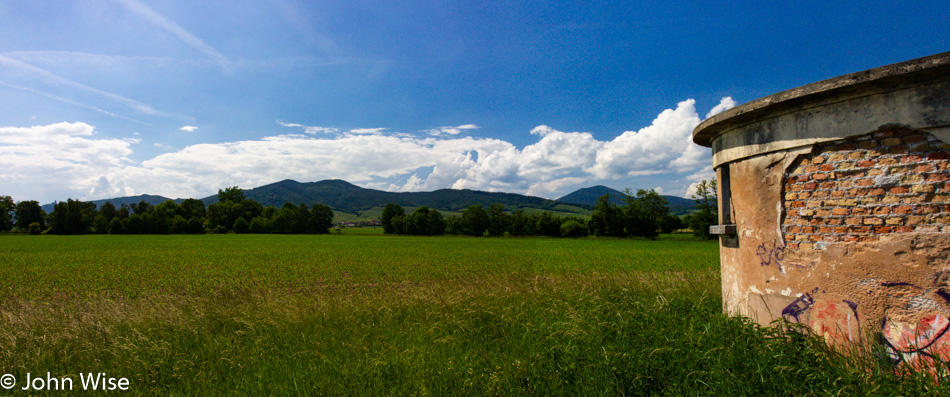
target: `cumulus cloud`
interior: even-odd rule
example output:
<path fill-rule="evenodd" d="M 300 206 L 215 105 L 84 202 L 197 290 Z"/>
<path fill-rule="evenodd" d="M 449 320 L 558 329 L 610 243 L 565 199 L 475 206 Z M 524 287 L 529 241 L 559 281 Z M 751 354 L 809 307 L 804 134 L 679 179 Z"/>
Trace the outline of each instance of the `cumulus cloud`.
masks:
<path fill-rule="evenodd" d="M 718 114 L 724 111 L 732 108 L 736 106 L 736 102 L 730 97 L 724 97 L 718 105 L 714 107 L 707 113 L 705 118 L 709 118 Z"/>
<path fill-rule="evenodd" d="M 187 125 L 180 128 L 181 131 L 192 132 L 196 131 L 198 128 L 199 127 Z"/>
<path fill-rule="evenodd" d="M 4 187 L 27 197 L 45 198 L 66 188 L 66 193 L 76 197 L 92 195 L 123 195 L 128 191 L 124 182 L 111 183 L 109 176 L 116 171 L 132 164 L 127 157 L 132 153 L 131 145 L 138 143 L 139 139 L 95 139 L 95 128 L 82 122 L 70 123 L 63 122 L 44 126 L 0 128 L 0 169 L 4 170 L 0 175 L 0 182 Z"/>
<path fill-rule="evenodd" d="M 590 132 L 564 132 L 543 124 L 526 133 L 537 140 L 521 148 L 505 140 L 448 134 L 444 136 L 415 136 L 378 128 L 361 128 L 330 135 L 316 133 L 335 129 L 280 122 L 281 126 L 304 129 L 305 133 L 277 135 L 254 140 L 190 145 L 137 163 L 127 160 L 137 139 L 96 139 L 93 127 L 83 123 L 63 123 L 37 127 L 0 129 L 0 163 L 7 171 L 0 177 L 5 186 L 17 179 L 30 199 L 65 199 L 64 193 L 83 200 L 146 193 L 177 197 L 203 197 L 224 186 L 254 187 L 284 179 L 303 181 L 342 179 L 365 186 L 400 191 L 413 191 L 451 188 L 524 193 L 553 198 L 582 186 L 627 178 L 653 178 L 665 174 L 682 185 L 664 185 L 657 191 L 685 191 L 688 184 L 712 176 L 710 152 L 691 143 L 691 130 L 701 121 L 691 98 L 661 112 L 650 125 L 635 131 L 627 131 L 608 141 L 597 140 Z M 25 186 L 66 186 L 58 191 L 40 192 L 28 190 Z M 463 131 L 478 128 L 469 124 L 451 128 Z M 725 97 L 719 106 L 729 103 Z"/>

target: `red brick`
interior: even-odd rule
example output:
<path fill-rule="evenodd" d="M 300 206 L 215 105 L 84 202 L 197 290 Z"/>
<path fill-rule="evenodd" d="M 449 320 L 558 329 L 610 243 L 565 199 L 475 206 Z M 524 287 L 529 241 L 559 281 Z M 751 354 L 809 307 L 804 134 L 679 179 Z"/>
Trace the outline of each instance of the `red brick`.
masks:
<path fill-rule="evenodd" d="M 834 165 L 830 164 L 823 164 L 818 168 L 822 171 L 832 171 L 835 169 Z"/>
<path fill-rule="evenodd" d="M 812 165 L 813 164 L 819 164 L 825 162 L 825 157 L 819 156 L 815 157 L 811 160 Z"/>
<path fill-rule="evenodd" d="M 859 189 L 855 188 L 848 191 L 849 196 L 862 196 L 867 195 L 868 191 L 868 189 Z"/>
<path fill-rule="evenodd" d="M 843 226 L 839 226 L 834 228 L 834 232 L 837 233 L 848 233 L 849 231 L 849 227 Z"/>
<path fill-rule="evenodd" d="M 847 236 L 844 236 L 842 240 L 842 241 L 847 242 L 855 242 L 859 240 L 859 237 L 851 235 Z"/>
<path fill-rule="evenodd" d="M 885 215 L 890 214 L 891 208 L 887 206 L 881 206 L 873 209 L 873 214 L 878 215 Z"/>
<path fill-rule="evenodd" d="M 889 226 L 877 226 L 874 228 L 874 232 L 879 234 L 884 233 L 891 233 L 891 227 Z"/>
<path fill-rule="evenodd" d="M 866 179 L 860 179 L 855 182 L 859 186 L 864 186 L 862 187 L 870 186 L 874 185 L 874 180 L 869 178 L 864 178 Z"/>
<path fill-rule="evenodd" d="M 828 234 L 832 233 L 832 228 L 830 227 L 824 226 L 818 228 L 820 234 Z"/>
<path fill-rule="evenodd" d="M 863 223 L 869 225 L 880 225 L 884 223 L 882 219 L 880 218 L 872 217 L 868 217 L 863 219 Z"/>
<path fill-rule="evenodd" d="M 787 249 L 797 250 L 799 247 L 799 243 L 795 242 L 791 243 L 787 243 L 786 246 Z"/>
<path fill-rule="evenodd" d="M 878 196 L 883 195 L 885 194 L 885 190 L 882 188 L 874 188 L 868 191 L 868 195 Z"/>
<path fill-rule="evenodd" d="M 897 217 L 890 217 L 892 218 L 887 218 L 885 223 L 888 225 L 899 225 L 903 224 L 904 220 L 903 218 Z"/>
<path fill-rule="evenodd" d="M 831 196 L 835 198 L 842 198 L 847 196 L 847 192 L 839 190 L 831 192 Z M 950 190 L 950 187 L 947 187 L 948 190 Z"/>
<path fill-rule="evenodd" d="M 916 167 L 914 171 L 920 173 L 922 173 L 931 172 L 935 170 L 935 168 L 933 164 L 921 164 Z"/>
<path fill-rule="evenodd" d="M 819 167 L 815 165 L 810 165 L 806 167 L 805 168 L 805 172 L 808 173 L 813 173 L 819 171 Z"/>
<path fill-rule="evenodd" d="M 849 217 L 845 219 L 846 224 L 851 225 L 858 225 L 862 223 L 862 218 L 860 217 Z"/>
<path fill-rule="evenodd" d="M 912 212 L 913 212 L 913 207 L 909 206 L 896 206 L 892 211 L 892 213 L 897 214 L 908 214 Z"/>
<path fill-rule="evenodd" d="M 870 227 L 866 226 L 852 226 L 849 231 L 853 234 L 865 234 L 870 232 Z"/>
<path fill-rule="evenodd" d="M 906 155 L 908 156 L 903 156 L 901 159 L 901 163 L 909 163 L 918 162 L 922 160 L 921 156 L 917 155 Z"/>
<path fill-rule="evenodd" d="M 950 153 L 943 151 L 939 151 L 941 152 L 934 152 L 927 155 L 928 160 L 945 160 L 950 159 Z"/>
<path fill-rule="evenodd" d="M 908 148 L 904 145 L 899 145 L 897 146 L 893 146 L 888 148 L 888 153 L 891 154 L 898 154 L 907 153 Z"/>
<path fill-rule="evenodd" d="M 814 233 L 815 229 L 815 228 L 811 226 L 807 226 L 802 229 L 802 232 L 806 234 L 810 234 Z"/>
<path fill-rule="evenodd" d="M 912 226 L 900 226 L 896 228 L 896 232 L 903 233 L 909 233 L 914 231 L 916 227 Z"/>
<path fill-rule="evenodd" d="M 808 240 L 814 242 L 822 241 L 821 240 L 823 236 L 819 234 L 817 234 L 809 236 Z"/>
<path fill-rule="evenodd" d="M 851 211 L 847 208 L 834 208 L 832 211 L 833 215 L 840 216 L 848 215 Z"/>
<path fill-rule="evenodd" d="M 797 181 L 800 182 L 806 182 L 811 179 L 811 176 L 807 175 L 800 175 L 797 177 Z"/>
<path fill-rule="evenodd" d="M 825 220 L 825 224 L 834 226 L 843 224 L 843 219 L 841 218 L 826 218 Z"/>
<path fill-rule="evenodd" d="M 935 174 L 930 174 L 926 175 L 926 181 L 929 182 L 942 182 L 950 180 L 950 175 L 949 175 L 945 173 L 933 173 Z"/>
<path fill-rule="evenodd" d="M 836 242 L 840 240 L 840 237 L 831 235 L 825 235 L 824 237 L 823 235 L 821 240 L 825 242 Z"/>
<path fill-rule="evenodd" d="M 791 226 L 793 227 L 789 227 L 787 231 L 789 233 L 800 233 L 802 228 L 799 226 Z"/>
<path fill-rule="evenodd" d="M 837 188 L 837 182 L 829 181 L 831 182 L 822 182 L 819 186 L 823 189 L 833 189 Z"/>
<path fill-rule="evenodd" d="M 814 182 L 808 182 L 810 183 L 806 183 L 802 186 L 804 190 L 814 190 L 818 188 L 818 184 Z"/>
<path fill-rule="evenodd" d="M 828 178 L 827 174 L 819 173 L 815 173 L 817 174 L 812 175 L 812 179 L 817 180 L 825 180 Z"/>
<path fill-rule="evenodd" d="M 869 209 L 862 207 L 856 207 L 851 210 L 852 215 L 865 215 L 869 213 Z"/>
<path fill-rule="evenodd" d="M 890 189 L 890 194 L 904 194 L 909 193 L 909 189 L 906 187 L 901 186 L 897 186 Z"/>
<path fill-rule="evenodd" d="M 870 140 L 868 141 L 863 141 L 858 143 L 858 148 L 863 149 L 870 149 L 879 146 L 878 142 L 875 140 Z"/>
<path fill-rule="evenodd" d="M 876 162 L 874 160 L 870 160 L 864 159 L 866 160 L 860 160 L 855 164 L 859 167 L 867 168 L 876 166 Z"/>
<path fill-rule="evenodd" d="M 899 163 L 896 159 L 887 157 L 889 158 L 881 158 L 877 160 L 878 164 L 883 166 L 886 165 L 891 165 Z"/>
<path fill-rule="evenodd" d="M 805 207 L 805 202 L 803 201 L 795 201 L 791 203 L 791 207 L 794 208 L 801 208 Z"/>

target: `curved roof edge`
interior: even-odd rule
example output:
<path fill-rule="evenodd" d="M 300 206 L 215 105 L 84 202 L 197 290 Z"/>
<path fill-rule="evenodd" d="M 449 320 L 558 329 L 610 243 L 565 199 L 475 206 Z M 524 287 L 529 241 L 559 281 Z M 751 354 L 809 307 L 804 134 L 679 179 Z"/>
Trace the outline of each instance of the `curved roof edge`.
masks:
<path fill-rule="evenodd" d="M 712 139 L 724 132 L 753 121 L 766 118 L 772 115 L 784 113 L 810 102 L 821 103 L 824 99 L 852 96 L 870 95 L 874 93 L 894 90 L 905 83 L 916 83 L 936 78 L 950 79 L 950 51 L 836 77 L 773 94 L 741 105 L 704 120 L 693 131 L 692 137 L 694 143 L 710 148 Z"/>

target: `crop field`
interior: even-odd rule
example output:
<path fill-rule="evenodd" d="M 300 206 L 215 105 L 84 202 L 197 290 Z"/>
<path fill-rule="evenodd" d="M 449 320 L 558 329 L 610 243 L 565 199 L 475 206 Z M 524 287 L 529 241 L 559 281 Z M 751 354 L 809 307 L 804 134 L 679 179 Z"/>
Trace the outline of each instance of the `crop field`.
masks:
<path fill-rule="evenodd" d="M 820 340 L 777 328 L 765 328 L 722 314 L 717 243 L 664 235 L 660 240 L 430 237 L 389 236 L 347 228 L 342 235 L 58 236 L 0 235 L 0 373 L 14 376 L 20 389 L 29 375 L 74 379 L 76 392 L 83 372 L 129 379 L 128 393 L 158 395 L 525 395 L 912 395 L 947 392 L 946 382 L 936 384 L 924 374 L 898 373 L 872 350 L 849 358 L 828 350 Z"/>

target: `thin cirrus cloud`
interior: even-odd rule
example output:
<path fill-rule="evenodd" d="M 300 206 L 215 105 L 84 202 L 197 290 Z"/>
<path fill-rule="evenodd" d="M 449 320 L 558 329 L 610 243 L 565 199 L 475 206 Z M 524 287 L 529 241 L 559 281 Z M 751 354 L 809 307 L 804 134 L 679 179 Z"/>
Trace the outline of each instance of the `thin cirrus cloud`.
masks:
<path fill-rule="evenodd" d="M 133 13 L 152 24 L 172 34 L 183 42 L 217 62 L 222 67 L 228 65 L 228 59 L 221 53 L 173 21 L 170 20 L 147 5 L 137 0 L 113 0 Z"/>
<path fill-rule="evenodd" d="M 4 173 L 4 185 L 15 186 L 15 199 L 60 200 L 67 198 L 94 199 L 146 193 L 175 197 L 203 197 L 223 186 L 255 187 L 285 179 L 304 181 L 343 179 L 360 185 L 398 191 L 413 191 L 449 188 L 515 192 L 553 198 L 587 184 L 648 175 L 667 174 L 688 181 L 674 189 L 667 185 L 666 192 L 685 192 L 689 183 L 710 176 L 710 152 L 691 143 L 691 131 L 701 121 L 692 98 L 660 113 L 648 127 L 623 133 L 605 142 L 586 132 L 564 132 L 543 124 L 528 132 L 538 140 L 520 149 L 505 140 L 464 136 L 415 136 L 376 128 L 354 129 L 334 135 L 286 134 L 233 142 L 195 144 L 136 163 L 127 159 L 138 140 L 97 139 L 93 127 L 83 123 L 65 123 L 29 128 L 1 128 L 0 165 L 12 171 Z M 279 122 L 282 126 L 298 128 L 322 128 Z M 731 99 L 725 97 L 717 106 L 728 107 Z"/>

